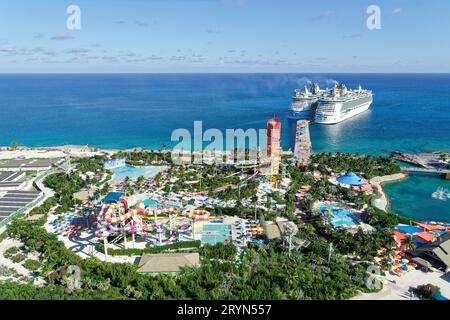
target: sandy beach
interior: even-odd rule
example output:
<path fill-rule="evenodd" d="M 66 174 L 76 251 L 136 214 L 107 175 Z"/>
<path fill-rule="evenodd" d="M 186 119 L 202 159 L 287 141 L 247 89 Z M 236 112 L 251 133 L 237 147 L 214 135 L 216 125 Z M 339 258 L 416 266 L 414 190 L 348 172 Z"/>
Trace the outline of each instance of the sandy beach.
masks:
<path fill-rule="evenodd" d="M 387 211 L 389 207 L 389 201 L 387 196 L 382 187 L 386 183 L 390 183 L 394 182 L 401 181 L 407 178 L 407 175 L 404 173 L 397 173 L 399 174 L 390 175 L 386 176 L 376 177 L 370 180 L 370 182 L 377 191 L 378 196 L 374 197 L 372 201 L 372 205 L 379 209 L 384 210 L 382 211 Z"/>

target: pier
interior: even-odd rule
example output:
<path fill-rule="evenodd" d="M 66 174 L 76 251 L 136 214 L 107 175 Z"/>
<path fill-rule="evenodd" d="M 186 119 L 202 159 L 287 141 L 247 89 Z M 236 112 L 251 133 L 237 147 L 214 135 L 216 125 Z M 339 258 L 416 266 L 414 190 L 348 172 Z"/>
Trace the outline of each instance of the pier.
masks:
<path fill-rule="evenodd" d="M 396 152 L 392 152 L 392 158 L 395 160 L 413 165 L 413 167 L 402 167 L 402 171 L 413 172 L 418 172 L 439 174 L 443 179 L 450 180 L 450 152 L 436 152 L 426 153 L 412 154 Z"/>
<path fill-rule="evenodd" d="M 429 168 L 414 167 L 402 167 L 401 169 L 404 171 L 410 172 L 414 172 L 429 173 L 440 174 L 442 178 L 446 180 L 450 180 L 450 169 Z"/>

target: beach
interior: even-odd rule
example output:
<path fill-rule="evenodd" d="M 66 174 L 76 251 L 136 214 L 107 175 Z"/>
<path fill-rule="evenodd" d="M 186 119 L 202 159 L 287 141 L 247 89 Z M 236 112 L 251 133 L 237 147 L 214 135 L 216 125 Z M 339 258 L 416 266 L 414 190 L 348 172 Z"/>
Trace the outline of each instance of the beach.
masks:
<path fill-rule="evenodd" d="M 403 180 L 407 178 L 407 174 L 402 173 L 395 174 L 386 176 L 376 177 L 370 180 L 370 182 L 374 187 L 377 191 L 377 196 L 374 197 L 372 201 L 372 205 L 381 210 L 387 211 L 389 207 L 389 200 L 383 188 L 383 184 L 388 183 L 398 182 Z"/>

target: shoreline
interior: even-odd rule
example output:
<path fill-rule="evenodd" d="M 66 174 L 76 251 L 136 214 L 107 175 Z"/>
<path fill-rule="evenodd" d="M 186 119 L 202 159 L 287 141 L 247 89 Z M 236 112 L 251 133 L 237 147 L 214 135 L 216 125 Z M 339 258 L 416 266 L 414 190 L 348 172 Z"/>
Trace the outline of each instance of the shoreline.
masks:
<path fill-rule="evenodd" d="M 383 185 L 389 183 L 395 183 L 403 181 L 407 179 L 408 175 L 402 172 L 401 173 L 385 176 L 374 177 L 370 182 L 377 190 L 377 194 L 372 198 L 371 203 L 372 205 L 381 210 L 386 211 L 389 209 L 390 203 L 389 198 L 383 188 Z"/>

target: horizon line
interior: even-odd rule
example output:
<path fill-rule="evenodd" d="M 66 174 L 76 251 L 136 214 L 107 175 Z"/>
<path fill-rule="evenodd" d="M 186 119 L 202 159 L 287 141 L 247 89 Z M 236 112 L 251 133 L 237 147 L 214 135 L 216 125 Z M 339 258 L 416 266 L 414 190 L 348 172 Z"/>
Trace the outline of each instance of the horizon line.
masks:
<path fill-rule="evenodd" d="M 333 71 L 313 72 L 304 71 L 300 72 L 266 72 L 262 71 L 248 72 L 184 72 L 172 72 L 169 71 L 165 72 L 17 72 L 13 73 L 7 72 L 0 72 L 0 75 L 157 75 L 172 74 L 174 75 L 179 74 L 183 75 L 196 74 L 378 74 L 382 75 L 383 74 L 387 75 L 392 74 L 392 75 L 399 74 L 406 74 L 429 75 L 433 74 L 440 75 L 450 75 L 450 71 L 444 72 L 337 72 Z"/>

